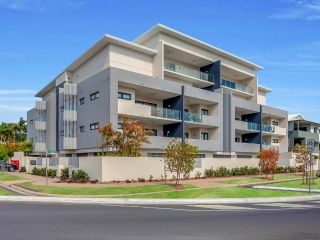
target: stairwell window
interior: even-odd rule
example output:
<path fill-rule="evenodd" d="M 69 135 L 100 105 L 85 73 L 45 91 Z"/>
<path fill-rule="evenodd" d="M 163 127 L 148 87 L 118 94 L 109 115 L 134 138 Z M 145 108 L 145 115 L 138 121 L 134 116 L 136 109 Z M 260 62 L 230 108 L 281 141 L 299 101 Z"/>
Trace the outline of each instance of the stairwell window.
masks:
<path fill-rule="evenodd" d="M 272 142 L 276 144 L 280 143 L 279 142 L 279 140 L 277 139 L 272 139 Z"/>
<path fill-rule="evenodd" d="M 93 92 L 90 96 L 90 99 L 91 101 L 95 100 L 99 98 L 99 91 L 98 91 L 94 93 Z"/>
<path fill-rule="evenodd" d="M 81 126 L 79 127 L 80 131 L 81 132 L 85 132 L 85 126 Z"/>
<path fill-rule="evenodd" d="M 131 94 L 126 93 L 122 92 L 118 92 L 118 98 L 121 99 L 127 100 L 131 100 Z"/>
<path fill-rule="evenodd" d="M 206 132 L 201 132 L 201 140 L 209 140 L 209 134 Z"/>
<path fill-rule="evenodd" d="M 80 97 L 79 104 L 81 105 L 85 104 L 85 98 L 83 96 L 81 99 Z"/>
<path fill-rule="evenodd" d="M 99 128 L 99 123 L 94 123 L 90 124 L 90 130 L 95 130 Z"/>

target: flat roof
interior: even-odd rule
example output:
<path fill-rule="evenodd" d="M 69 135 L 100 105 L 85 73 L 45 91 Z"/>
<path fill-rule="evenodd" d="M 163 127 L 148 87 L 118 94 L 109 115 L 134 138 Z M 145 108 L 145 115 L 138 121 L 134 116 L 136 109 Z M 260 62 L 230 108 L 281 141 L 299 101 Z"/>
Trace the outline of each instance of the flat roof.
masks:
<path fill-rule="evenodd" d="M 272 89 L 261 85 L 258 85 L 258 89 L 264 92 L 269 93 L 273 91 Z"/>
<path fill-rule="evenodd" d="M 161 24 L 157 24 L 147 31 L 141 35 L 136 38 L 133 42 L 137 43 L 138 44 L 142 44 L 142 43 L 156 34 L 160 32 L 163 32 L 167 34 L 183 40 L 190 43 L 197 45 L 203 48 L 225 57 L 242 63 L 242 64 L 252 68 L 256 70 L 260 70 L 264 68 L 263 67 L 259 65 L 253 63 L 240 57 L 209 44 L 200 40 L 183 33 L 175 30 L 166 26 Z"/>

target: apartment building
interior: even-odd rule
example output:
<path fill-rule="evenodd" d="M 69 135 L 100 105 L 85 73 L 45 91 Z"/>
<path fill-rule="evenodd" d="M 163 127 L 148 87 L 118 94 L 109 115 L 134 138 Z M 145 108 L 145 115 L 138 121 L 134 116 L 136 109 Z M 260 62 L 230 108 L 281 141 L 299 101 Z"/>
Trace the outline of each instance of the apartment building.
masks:
<path fill-rule="evenodd" d="M 202 157 L 224 157 L 236 155 L 240 158 L 254 156 L 263 148 L 277 147 L 281 152 L 288 152 L 288 141 L 287 132 L 288 122 L 287 112 L 266 105 L 266 95 L 273 90 L 259 85 L 257 73 L 262 67 L 211 45 L 162 25 L 158 24 L 131 42 L 111 36 L 106 35 L 72 63 L 61 73 L 36 94 L 41 100 L 36 102 L 35 107 L 28 112 L 28 139 L 33 141 L 34 155 L 41 155 L 48 149 L 56 149 L 61 156 L 90 156 L 99 152 L 100 138 L 97 128 L 111 122 L 115 128 L 121 128 L 121 122 L 124 116 L 142 123 L 152 133 L 150 137 L 151 143 L 143 146 L 142 153 L 146 156 L 161 156 L 167 144 L 174 138 L 178 137 L 198 146 Z"/>
<path fill-rule="evenodd" d="M 303 115 L 299 114 L 295 114 L 293 115 L 289 115 L 288 120 L 289 121 L 288 125 L 289 135 L 288 133 L 289 141 L 289 151 L 291 152 L 296 144 L 302 145 L 306 145 L 308 141 L 309 140 L 314 139 L 316 143 L 314 154 L 319 155 L 320 150 L 319 152 L 320 128 L 320 123 L 317 123 L 309 120 L 304 117 Z"/>

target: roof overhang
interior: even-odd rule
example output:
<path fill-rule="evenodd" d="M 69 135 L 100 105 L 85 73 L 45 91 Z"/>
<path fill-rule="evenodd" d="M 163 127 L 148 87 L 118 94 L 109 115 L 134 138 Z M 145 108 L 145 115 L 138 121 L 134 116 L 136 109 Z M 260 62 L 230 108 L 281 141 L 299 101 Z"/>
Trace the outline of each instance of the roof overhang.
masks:
<path fill-rule="evenodd" d="M 138 37 L 133 41 L 134 43 L 141 44 L 156 34 L 160 32 L 167 34 L 184 41 L 200 47 L 207 50 L 231 60 L 238 62 L 255 70 L 259 70 L 263 69 L 263 67 L 253 63 L 221 49 L 213 46 L 209 44 L 190 36 L 170 28 L 161 24 L 158 24 L 153 27 Z"/>
<path fill-rule="evenodd" d="M 261 92 L 269 93 L 273 91 L 271 88 L 266 87 L 259 85 L 258 88 L 258 90 L 263 91 Z"/>

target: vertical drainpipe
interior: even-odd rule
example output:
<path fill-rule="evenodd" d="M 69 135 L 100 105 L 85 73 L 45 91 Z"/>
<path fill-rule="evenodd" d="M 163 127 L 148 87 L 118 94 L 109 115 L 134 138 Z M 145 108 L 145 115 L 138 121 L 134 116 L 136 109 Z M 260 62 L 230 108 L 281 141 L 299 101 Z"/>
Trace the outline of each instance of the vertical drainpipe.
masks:
<path fill-rule="evenodd" d="M 180 108 L 181 112 L 182 128 L 182 134 L 181 139 L 182 137 L 182 142 L 186 141 L 185 140 L 185 131 L 184 116 L 185 100 L 184 96 L 185 88 L 186 87 L 182 86 L 181 93 L 182 100 L 181 109 Z"/>
<path fill-rule="evenodd" d="M 262 121 L 262 105 L 260 105 L 260 121 L 259 119 L 260 123 L 260 134 L 259 132 L 260 136 L 260 152 L 262 149 L 262 130 L 263 126 Z"/>

